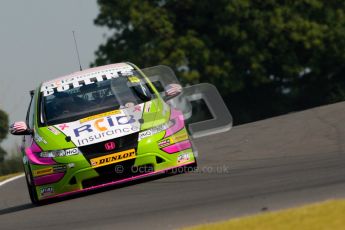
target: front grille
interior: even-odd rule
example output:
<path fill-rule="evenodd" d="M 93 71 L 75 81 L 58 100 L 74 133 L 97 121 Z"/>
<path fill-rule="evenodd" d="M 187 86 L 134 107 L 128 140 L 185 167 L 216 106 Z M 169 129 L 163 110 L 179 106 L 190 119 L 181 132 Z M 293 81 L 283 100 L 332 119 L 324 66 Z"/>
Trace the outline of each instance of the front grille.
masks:
<path fill-rule="evenodd" d="M 122 151 L 135 148 L 136 150 L 138 143 L 138 132 L 132 134 L 117 138 L 101 142 L 94 144 L 79 147 L 79 149 L 87 159 L 89 159 L 104 155 Z M 109 150 L 108 151 L 105 147 L 106 142 L 107 143 L 111 141 L 114 142 L 116 146 L 115 149 Z"/>
<path fill-rule="evenodd" d="M 138 132 L 129 135 L 105 141 L 90 145 L 79 147 L 79 149 L 90 163 L 90 159 L 98 157 L 131 149 L 137 150 L 138 140 Z M 130 159 L 120 162 L 116 163 L 95 168 L 94 169 L 99 175 L 98 177 L 82 181 L 83 188 L 86 188 L 107 183 L 113 181 L 115 181 L 130 177 L 134 175 L 132 170 L 135 160 L 136 159 Z M 116 143 L 115 149 L 109 150 L 105 149 L 105 144 L 111 141 Z"/>
<path fill-rule="evenodd" d="M 102 167 L 96 168 L 95 169 L 99 175 L 98 177 L 93 178 L 85 180 L 82 181 L 82 184 L 83 188 L 88 188 L 94 186 L 105 184 L 111 182 L 116 181 L 127 178 L 131 178 L 131 177 L 155 171 L 154 170 L 153 165 L 145 165 L 137 167 L 134 167 L 134 159 L 125 161 L 116 164 L 108 165 Z"/>
<path fill-rule="evenodd" d="M 134 164 L 134 159 L 130 160 L 129 160 L 117 163 L 118 164 L 113 164 L 100 167 L 95 169 L 99 175 L 98 177 L 85 180 L 82 181 L 82 184 L 83 188 L 86 188 L 103 184 L 113 181 L 120 180 L 129 177 L 132 170 L 131 170 Z M 118 171 L 119 169 L 123 169 L 119 172 Z"/>

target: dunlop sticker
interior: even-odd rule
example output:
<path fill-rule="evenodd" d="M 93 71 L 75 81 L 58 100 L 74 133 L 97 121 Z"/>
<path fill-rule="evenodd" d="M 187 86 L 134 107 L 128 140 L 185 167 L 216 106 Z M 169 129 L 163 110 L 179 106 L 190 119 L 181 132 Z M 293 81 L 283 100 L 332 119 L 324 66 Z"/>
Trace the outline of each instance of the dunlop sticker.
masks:
<path fill-rule="evenodd" d="M 90 162 L 92 167 L 95 168 L 107 165 L 112 164 L 123 161 L 135 158 L 136 156 L 135 149 L 132 149 L 128 150 L 111 154 L 95 158 L 91 159 Z"/>

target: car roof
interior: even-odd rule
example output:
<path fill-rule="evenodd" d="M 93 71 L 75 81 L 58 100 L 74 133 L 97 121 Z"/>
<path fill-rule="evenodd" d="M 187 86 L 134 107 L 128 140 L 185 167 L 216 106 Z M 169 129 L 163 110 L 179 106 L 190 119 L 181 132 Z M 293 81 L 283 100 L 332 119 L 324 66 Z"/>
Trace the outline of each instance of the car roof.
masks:
<path fill-rule="evenodd" d="M 134 68 L 131 63 L 117 63 L 91 68 L 69 74 L 55 79 L 43 82 L 40 87 L 40 91 L 43 92 L 45 96 L 52 92 L 52 89 L 59 88 L 63 92 L 65 87 L 69 87 L 70 84 L 79 84 L 79 82 L 88 81 L 93 78 L 102 79 L 105 75 L 106 79 L 115 75 L 128 74 L 128 72 L 132 72 Z"/>
<path fill-rule="evenodd" d="M 106 70 L 111 70 L 118 69 L 119 71 L 124 70 L 133 69 L 133 67 L 128 63 L 123 63 L 125 62 L 121 63 L 118 63 L 101 66 L 90 68 L 80 71 L 75 72 L 67 75 L 61 76 L 57 78 L 51 80 L 45 81 L 42 83 L 42 87 L 45 85 L 50 85 L 50 84 L 59 82 L 68 81 L 69 79 L 82 77 L 92 73 L 100 72 L 100 71 L 104 72 Z"/>

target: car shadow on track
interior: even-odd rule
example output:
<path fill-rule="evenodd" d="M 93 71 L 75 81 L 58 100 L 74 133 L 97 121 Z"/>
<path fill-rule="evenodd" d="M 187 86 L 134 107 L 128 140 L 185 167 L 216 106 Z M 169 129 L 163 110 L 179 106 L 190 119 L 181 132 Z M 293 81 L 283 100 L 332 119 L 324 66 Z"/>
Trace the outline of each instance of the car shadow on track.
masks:
<path fill-rule="evenodd" d="M 130 186 L 160 179 L 171 176 L 177 174 L 160 174 L 162 175 L 158 175 L 151 177 L 143 178 L 128 182 L 123 184 L 113 185 L 88 191 L 75 194 L 64 197 L 45 200 L 36 205 L 31 203 L 24 204 L 16 206 L 3 209 L 0 210 L 0 216 L 2 215 L 19 212 L 21 211 L 39 207 L 60 202 L 65 201 L 71 200 L 104 192 L 112 190 L 124 188 Z"/>
<path fill-rule="evenodd" d="M 127 182 L 122 184 L 112 185 L 101 188 L 71 195 L 69 196 L 58 198 L 51 199 L 44 201 L 37 205 L 29 203 L 16 206 L 3 209 L 0 210 L 0 215 L 8 214 L 17 212 L 30 209 L 39 207 L 39 206 L 52 204 L 63 201 L 66 201 L 87 196 L 104 192 L 112 190 L 119 189 L 139 184 L 143 183 L 157 180 L 165 178 L 172 176 L 175 176 L 192 172 L 196 169 L 196 165 L 191 165 L 193 166 L 188 167 L 181 171 L 170 171 L 170 170 L 164 173 L 153 176 L 141 178 L 133 181 Z"/>
<path fill-rule="evenodd" d="M 3 209 L 0 210 L 0 215 L 8 214 L 17 212 L 34 208 L 41 206 L 57 203 L 62 201 L 66 201 L 84 197 L 85 196 L 87 196 L 104 192 L 112 190 L 119 189 L 139 184 L 143 183 L 157 180 L 165 178 L 172 176 L 175 176 L 188 173 L 193 171 L 197 168 L 193 165 L 188 168 L 181 171 L 168 171 L 164 173 L 153 176 L 141 178 L 128 182 L 121 184 L 107 186 L 102 188 L 98 188 L 94 190 L 90 190 L 88 191 L 75 194 L 64 197 L 45 200 L 41 202 L 37 205 L 29 203 L 16 206 Z"/>
<path fill-rule="evenodd" d="M 135 185 L 144 183 L 161 179 L 166 178 L 171 176 L 175 176 L 183 174 L 188 173 L 187 171 L 179 172 L 171 172 L 167 172 L 162 174 L 159 174 L 154 176 L 146 177 L 127 182 L 120 184 L 111 185 L 91 190 L 62 197 L 50 199 L 42 202 L 40 205 L 46 205 L 55 203 L 79 198 L 108 191 L 119 189 Z M 188 171 L 191 172 L 192 170 Z"/>
<path fill-rule="evenodd" d="M 24 204 L 17 206 L 11 207 L 3 209 L 0 210 L 0 215 L 8 214 L 17 212 L 29 209 L 36 207 L 36 206 L 30 203 L 26 203 L 28 204 Z"/>

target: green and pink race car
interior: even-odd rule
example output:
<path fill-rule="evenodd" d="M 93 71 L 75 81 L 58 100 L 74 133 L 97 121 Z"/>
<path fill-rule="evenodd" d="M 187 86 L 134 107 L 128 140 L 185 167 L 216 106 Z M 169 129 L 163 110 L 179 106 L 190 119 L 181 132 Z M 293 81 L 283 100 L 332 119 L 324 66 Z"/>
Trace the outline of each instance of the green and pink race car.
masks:
<path fill-rule="evenodd" d="M 21 148 L 27 184 L 31 200 L 35 204 L 51 198 L 55 198 L 110 185 L 113 185 L 163 173 L 176 168 L 196 167 L 196 150 L 192 142 L 193 127 L 189 130 L 188 122 L 193 123 L 193 107 L 191 102 L 194 94 L 183 96 L 182 88 L 168 67 L 149 68 L 142 70 L 130 63 L 118 63 L 84 70 L 43 83 L 36 89 L 31 92 L 31 99 L 25 122 L 15 122 L 11 127 L 11 134 L 24 136 Z M 194 127 L 195 136 L 203 136 L 206 132 L 214 133 L 215 125 L 211 124 L 212 128 Z M 231 125 L 228 121 L 218 126 L 222 132 L 230 129 Z M 207 111 L 210 120 L 215 120 L 215 114 L 212 108 Z M 193 124 L 203 123 L 199 120 Z M 225 123 L 228 127 L 223 128 Z"/>

